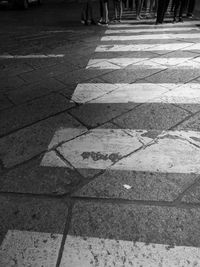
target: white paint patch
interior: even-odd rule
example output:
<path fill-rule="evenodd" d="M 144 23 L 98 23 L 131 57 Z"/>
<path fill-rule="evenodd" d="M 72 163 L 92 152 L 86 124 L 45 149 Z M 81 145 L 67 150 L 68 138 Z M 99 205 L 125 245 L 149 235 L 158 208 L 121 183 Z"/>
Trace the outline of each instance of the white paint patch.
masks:
<path fill-rule="evenodd" d="M 29 267 L 27 266 L 34 267 L 55 267 L 62 238 L 62 235 L 56 234 L 23 231 L 13 230 L 9 230 L 6 235 L 0 248 L 0 266 L 3 267 Z"/>
<path fill-rule="evenodd" d="M 60 267 L 72 266 L 75 267 L 85 266 L 83 267 L 91 267 L 95 266 L 102 267 L 110 266 L 108 267 L 121 266 L 128 267 L 132 266 L 137 267 L 179 267 L 183 266 L 187 267 L 200 266 L 200 248 L 193 247 L 177 246 L 170 248 L 166 245 L 160 244 L 146 244 L 142 242 L 136 242 L 117 240 L 98 238 L 73 236 L 69 235 L 66 240 L 63 256 Z"/>
<path fill-rule="evenodd" d="M 133 27 L 130 29 L 110 29 L 105 31 L 105 34 L 116 34 L 129 33 L 127 34 L 136 33 L 151 32 L 152 34 L 152 30 L 154 32 L 162 32 L 160 33 L 167 32 L 176 32 L 193 31 L 199 31 L 199 28 L 197 27 L 177 27 L 171 28 L 173 27 L 167 28 L 156 28 L 154 29 L 150 28 L 134 29 Z"/>
<path fill-rule="evenodd" d="M 178 34 L 180 33 L 174 34 L 168 34 L 165 33 L 161 34 L 155 34 L 147 35 L 149 34 L 139 35 L 127 35 L 129 36 L 124 35 L 120 36 L 121 35 L 111 36 L 105 36 L 101 38 L 101 41 L 124 41 L 141 40 L 153 40 L 168 39 L 172 40 L 181 39 L 199 39 L 200 37 L 200 33 L 196 33 Z"/>
<path fill-rule="evenodd" d="M 32 59 L 37 58 L 35 59 L 40 58 L 61 58 L 65 56 L 64 54 L 53 54 L 45 55 L 35 54 L 31 54 L 29 55 L 0 55 L 0 59 L 25 59 L 34 58 Z"/>
<path fill-rule="evenodd" d="M 100 45 L 96 48 L 95 52 L 127 52 L 146 51 L 160 51 L 164 52 L 163 51 L 187 50 L 188 51 L 196 49 L 197 51 L 197 48 L 193 46 L 193 43 L 172 43 L 168 44 L 144 44 L 126 45 Z M 199 49 L 200 51 L 200 46 Z"/>
<path fill-rule="evenodd" d="M 126 129 L 130 135 L 126 135 L 121 129 L 95 129 L 80 137 L 64 144 L 58 148 L 59 152 L 77 169 L 105 169 L 111 166 L 110 168 L 116 170 L 126 170 L 169 173 L 195 173 L 200 174 L 200 132 L 188 131 L 163 131 L 160 135 L 158 131 L 157 139 L 152 139 L 151 135 L 151 131 L 143 130 L 136 130 Z"/>

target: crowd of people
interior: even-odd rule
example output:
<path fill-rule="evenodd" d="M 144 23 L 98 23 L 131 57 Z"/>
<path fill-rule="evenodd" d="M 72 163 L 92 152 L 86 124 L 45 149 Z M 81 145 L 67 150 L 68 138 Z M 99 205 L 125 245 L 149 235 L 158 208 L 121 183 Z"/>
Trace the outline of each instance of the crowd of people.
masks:
<path fill-rule="evenodd" d="M 169 5 L 171 5 L 170 11 L 172 14 L 174 23 L 179 22 L 183 22 L 183 14 L 185 13 L 187 17 L 191 18 L 193 16 L 193 12 L 195 7 L 195 0 L 112 0 L 114 8 L 114 17 L 111 21 L 115 23 L 117 22 L 121 22 L 123 11 L 124 6 L 128 5 L 131 10 L 135 9 L 136 13 L 135 19 L 139 21 L 143 19 L 156 17 L 156 24 L 162 24 L 166 13 L 168 12 Z M 96 25 L 96 24 L 104 26 L 108 25 L 109 21 L 109 0 L 99 0 L 99 15 L 100 17 L 97 23 L 93 17 L 93 2 L 96 0 L 80 0 L 83 1 L 83 6 L 81 16 L 81 22 L 86 25 L 90 25 L 91 24 Z M 145 13 L 142 16 L 142 11 Z"/>

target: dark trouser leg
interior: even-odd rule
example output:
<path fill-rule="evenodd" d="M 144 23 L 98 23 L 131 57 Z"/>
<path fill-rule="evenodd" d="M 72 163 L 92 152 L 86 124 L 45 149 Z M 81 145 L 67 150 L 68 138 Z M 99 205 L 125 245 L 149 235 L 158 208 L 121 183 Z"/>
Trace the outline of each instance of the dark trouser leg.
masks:
<path fill-rule="evenodd" d="M 181 0 L 181 4 L 179 14 L 179 18 L 182 18 L 183 14 L 185 8 L 186 2 L 185 0 Z"/>
<path fill-rule="evenodd" d="M 103 0 L 101 0 L 99 1 L 100 5 L 100 18 L 103 18 L 104 9 L 104 5 Z"/>
<path fill-rule="evenodd" d="M 163 21 L 163 17 L 164 9 L 163 0 L 158 0 L 157 16 L 157 21 L 155 22 L 160 23 L 164 22 Z"/>
<path fill-rule="evenodd" d="M 190 0 L 189 2 L 188 9 L 188 13 L 189 15 L 193 14 L 193 13 L 195 6 L 195 0 Z"/>
<path fill-rule="evenodd" d="M 179 7 L 180 1 L 181 0 L 175 0 L 174 14 L 174 20 L 177 16 L 177 12 Z"/>

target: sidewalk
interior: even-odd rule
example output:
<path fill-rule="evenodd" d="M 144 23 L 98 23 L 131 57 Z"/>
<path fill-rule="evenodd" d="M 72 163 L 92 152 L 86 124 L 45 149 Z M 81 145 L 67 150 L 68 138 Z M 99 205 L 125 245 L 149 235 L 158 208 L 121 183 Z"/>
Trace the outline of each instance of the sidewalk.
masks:
<path fill-rule="evenodd" d="M 19 20 L 22 14 L 20 10 L 9 13 L 1 13 L 0 21 L 7 21 L 0 34 L 6 42 L 0 44 L 0 64 L 1 68 L 0 81 L 0 220 L 0 267 L 23 266 L 67 267 L 112 266 L 171 266 L 200 266 L 200 142 L 200 130 L 199 126 L 200 114 L 200 36 L 199 21 L 186 20 L 183 24 L 173 24 L 169 22 L 160 26 L 155 26 L 151 20 L 139 23 L 133 20 L 124 21 L 120 24 L 110 24 L 107 28 L 95 26 L 84 27 L 69 19 L 71 24 L 64 21 L 64 8 L 58 5 L 56 9 L 43 7 L 30 9 L 23 19 Z"/>

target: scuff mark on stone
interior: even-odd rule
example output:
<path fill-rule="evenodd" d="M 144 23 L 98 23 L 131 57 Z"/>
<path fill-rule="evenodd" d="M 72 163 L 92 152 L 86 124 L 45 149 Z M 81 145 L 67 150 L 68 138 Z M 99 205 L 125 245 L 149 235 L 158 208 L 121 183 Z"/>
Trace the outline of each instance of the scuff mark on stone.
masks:
<path fill-rule="evenodd" d="M 190 136 L 191 139 L 195 141 L 200 142 L 200 138 Z"/>
<path fill-rule="evenodd" d="M 148 131 L 142 134 L 141 136 L 143 137 L 147 137 L 153 139 L 157 138 L 157 136 L 162 132 L 155 131 L 151 130 L 153 131 Z"/>
<path fill-rule="evenodd" d="M 103 154 L 100 152 L 83 152 L 81 155 L 83 159 L 87 159 L 91 157 L 93 161 L 103 160 L 105 161 L 109 160 L 114 163 L 121 159 L 123 157 L 120 154 L 120 153 Z"/>

